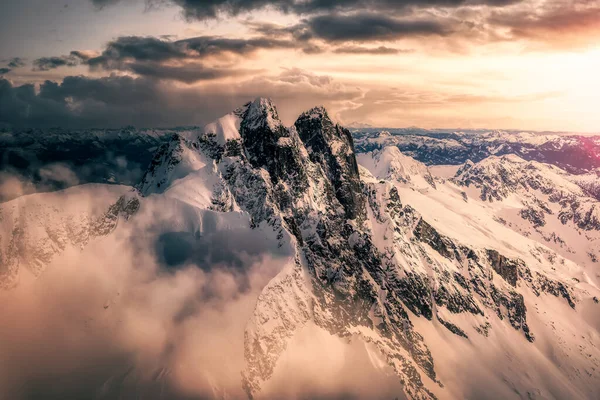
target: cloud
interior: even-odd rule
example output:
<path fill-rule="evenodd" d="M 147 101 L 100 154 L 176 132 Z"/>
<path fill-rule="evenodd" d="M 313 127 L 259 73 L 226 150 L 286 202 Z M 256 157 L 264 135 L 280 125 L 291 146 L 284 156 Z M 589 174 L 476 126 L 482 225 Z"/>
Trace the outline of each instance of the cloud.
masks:
<path fill-rule="evenodd" d="M 159 126 L 165 124 L 179 125 L 183 122 L 190 119 L 192 107 L 197 107 L 203 103 L 197 101 L 195 105 L 185 105 L 185 100 L 178 98 L 176 89 L 146 78 L 138 78 L 113 76 L 96 79 L 82 76 L 67 76 L 60 84 L 52 81 L 47 81 L 40 85 L 38 94 L 33 85 L 25 85 L 14 87 L 7 80 L 0 80 L 0 121 L 19 126 L 108 127 L 123 126 L 133 124 L 142 124 L 146 126 Z"/>
<path fill-rule="evenodd" d="M 486 22 L 497 29 L 502 29 L 506 31 L 498 35 L 504 40 L 523 40 L 546 44 L 551 47 L 570 48 L 594 45 L 598 42 L 594 39 L 600 34 L 600 5 L 597 1 L 581 0 L 566 2 L 546 1 L 535 6 L 527 4 L 522 6 L 505 10 L 496 10 L 489 15 Z"/>
<path fill-rule="evenodd" d="M 205 124 L 258 96 L 271 96 L 285 111 L 282 117 L 291 124 L 299 113 L 317 104 L 331 105 L 335 108 L 348 101 L 354 101 L 364 95 L 364 91 L 356 87 L 344 85 L 327 76 L 312 74 L 299 69 L 288 69 L 275 76 L 260 76 L 235 83 L 224 83 L 212 82 L 196 87 L 180 87 L 147 77 L 113 76 L 98 78 L 75 76 L 66 76 L 62 82 L 47 81 L 40 85 L 38 92 L 34 85 L 13 86 L 7 79 L 0 79 L 0 122 L 19 127 L 49 127 L 58 126 L 67 128 L 114 127 L 133 125 L 140 127 L 157 127 Z"/>
<path fill-rule="evenodd" d="M 252 230 L 247 216 L 193 209 L 178 201 L 153 197 L 144 199 L 138 212 L 127 221 L 121 220 L 113 234 L 89 242 L 84 249 L 66 247 L 36 280 L 22 267 L 18 286 L 10 291 L 0 291 L 0 320 L 12 322 L 0 325 L 0 398 L 46 400 L 70 398 L 107 400 L 132 398 L 181 400 L 188 399 L 247 398 L 242 387 L 241 371 L 245 368 L 244 334 L 258 298 L 265 285 L 293 259 L 289 246 L 280 247 L 270 240 L 272 236 Z M 351 398 L 389 398 L 393 394 L 403 396 L 396 376 L 372 367 L 373 350 L 368 354 L 360 343 L 349 346 L 346 341 L 310 325 L 296 336 L 278 365 L 276 374 L 265 389 L 264 398 L 309 398 L 328 399 Z M 114 190 L 104 187 L 88 192 L 83 188 L 41 195 L 36 200 L 55 207 L 57 215 L 70 215 L 69 210 L 102 210 L 115 199 Z M 182 241 L 188 246 L 184 257 L 167 263 L 163 254 L 180 250 Z M 19 208 L 24 218 L 28 205 L 36 205 L 34 197 Z M 28 220 L 30 229 L 44 224 Z M 61 218 L 54 218 L 52 224 L 61 224 Z"/>
<path fill-rule="evenodd" d="M 212 36 L 200 36 L 177 41 L 171 41 L 160 38 L 150 37 L 129 36 L 119 38 L 113 41 L 109 42 L 102 54 L 88 59 L 87 64 L 91 66 L 103 66 L 107 68 L 132 60 L 139 61 L 149 61 L 158 62 L 184 60 L 197 60 L 215 56 L 232 55 L 246 55 L 262 49 L 268 49 L 295 48 L 296 46 L 293 42 L 285 40 L 278 40 L 270 38 L 257 38 L 241 39 Z"/>
<path fill-rule="evenodd" d="M 33 61 L 33 71 L 47 71 L 61 67 L 65 66 L 70 67 L 76 66 L 80 64 L 81 60 L 80 58 L 72 54 L 68 56 L 52 57 L 45 57 L 39 58 Z"/>
<path fill-rule="evenodd" d="M 378 12 L 365 11 L 346 14 L 335 13 L 321 14 L 304 18 L 298 23 L 286 26 L 270 23 L 247 21 L 245 24 L 251 32 L 275 39 L 293 40 L 305 46 L 318 45 L 335 53 L 358 54 L 390 54 L 404 52 L 387 46 L 360 47 L 356 43 L 368 43 L 379 44 L 383 42 L 394 42 L 409 39 L 423 40 L 429 38 L 439 40 L 449 40 L 455 36 L 473 35 L 472 27 L 459 19 L 448 15 L 443 17 L 434 17 L 430 14 L 413 14 L 409 16 L 396 16 Z"/>
<path fill-rule="evenodd" d="M 323 45 L 314 41 L 355 44 L 352 42 L 386 42 L 414 38 L 424 41 L 430 41 L 434 38 L 449 50 L 463 52 L 471 45 L 482 45 L 503 41 L 521 41 L 562 48 L 590 46 L 598 32 L 600 24 L 600 8 L 595 0 L 544 0 L 540 1 L 528 0 L 349 0 L 342 1 L 316 0 L 146 0 L 147 6 L 171 5 L 181 8 L 184 16 L 189 20 L 206 20 L 235 16 L 263 10 L 273 10 L 303 18 L 297 23 L 286 27 L 245 21 L 254 31 L 273 38 L 290 36 L 297 42 L 295 47 L 309 54 L 323 52 Z M 105 6 L 119 1 L 93 1 L 98 6 Z M 289 48 L 295 48 L 290 42 Z M 373 52 L 361 54 L 379 54 Z M 274 48 L 267 46 L 261 48 Z"/>
<path fill-rule="evenodd" d="M 415 8 L 426 9 L 434 7 L 449 8 L 455 8 L 465 6 L 481 6 L 500 7 L 517 3 L 523 0 L 404 0 L 400 1 L 388 0 L 347 0 L 343 1 L 325 0 L 145 0 L 148 5 L 168 4 L 180 7 L 185 17 L 189 20 L 205 20 L 250 13 L 254 11 L 275 10 L 286 14 L 307 15 L 341 12 L 345 13 L 358 11 L 377 10 L 387 13 L 405 13 Z M 115 4 L 119 0 L 91 0 L 100 8 L 110 4 Z"/>
<path fill-rule="evenodd" d="M 397 18 L 375 13 L 368 12 L 348 15 L 333 14 L 317 16 L 307 19 L 305 23 L 315 37 L 333 42 L 356 41 L 382 41 L 395 40 L 408 37 L 436 35 L 437 36 L 446 36 L 452 33 L 452 29 L 448 24 L 432 19 L 417 19 Z"/>
<path fill-rule="evenodd" d="M 79 179 L 76 173 L 72 170 L 66 165 L 61 163 L 52 163 L 44 166 L 38 172 L 42 180 L 48 182 L 54 182 L 66 187 L 74 186 L 79 184 Z"/>
<path fill-rule="evenodd" d="M 154 154 L 155 149 L 171 137 L 172 133 L 168 131 L 149 134 L 133 130 L 129 127 L 112 130 L 89 130 L 69 131 L 61 129 L 42 130 L 38 129 L 24 129 L 14 133 L 9 130 L 0 131 L 0 193 L 0 203 L 24 194 L 54 191 L 85 183 L 108 183 L 135 186 L 141 179 Z M 66 133 L 71 140 L 64 140 Z M 34 141 L 36 146 L 30 146 Z"/>
<path fill-rule="evenodd" d="M 155 220 L 161 220 L 161 230 L 169 229 L 165 222 L 172 218 L 173 211 L 158 211 L 159 205 L 147 204 L 126 227 L 122 220 L 118 233 L 88 245 L 83 251 L 66 249 L 36 281 L 23 270 L 18 288 L 0 293 L 0 300 L 8 306 L 0 309 L 0 318 L 12 321 L 0 327 L 0 341 L 4 344 L 0 356 L 0 397 L 18 399 L 94 398 L 105 399 L 142 397 L 155 399 L 216 398 L 215 390 L 226 391 L 234 398 L 243 398 L 240 372 L 244 367 L 244 330 L 260 291 L 280 268 L 281 258 L 264 253 L 248 255 L 243 241 L 227 249 L 208 242 L 206 250 L 219 249 L 226 254 L 207 268 L 201 268 L 192 261 L 169 270 L 155 256 L 153 243 L 158 233 L 154 229 Z M 88 199 L 89 206 L 81 204 L 81 198 L 62 192 L 51 195 L 64 209 L 87 207 L 93 209 L 106 200 L 100 198 Z M 228 255 L 244 264 L 240 269 L 229 266 Z M 202 224 L 202 236 L 211 237 Z M 148 238 L 141 241 L 137 233 Z"/>
<path fill-rule="evenodd" d="M 105 7 L 117 4 L 121 2 L 121 0 L 91 0 L 92 3 L 96 8 L 101 9 L 105 8 Z"/>
<path fill-rule="evenodd" d="M 26 65 L 25 61 L 21 58 L 20 57 L 16 57 L 9 60 L 8 65 L 9 68 L 18 68 L 22 67 Z"/>
<path fill-rule="evenodd" d="M 33 193 L 32 185 L 28 185 L 28 181 L 17 174 L 12 173 L 2 170 L 0 173 L 0 203 L 29 193 Z"/>
<path fill-rule="evenodd" d="M 411 53 L 415 50 L 407 49 L 401 49 L 391 48 L 383 46 L 376 47 L 374 48 L 358 46 L 344 46 L 344 47 L 335 48 L 334 52 L 340 54 L 362 54 L 385 55 L 391 55 L 405 53 Z"/>
<path fill-rule="evenodd" d="M 174 41 L 153 37 L 128 36 L 118 38 L 108 43 L 100 55 L 93 56 L 79 52 L 72 52 L 68 59 L 76 56 L 93 70 L 98 69 L 109 71 L 130 71 L 140 76 L 191 83 L 227 77 L 245 75 L 254 71 L 248 71 L 237 67 L 230 62 L 222 63 L 232 56 L 245 56 L 263 49 L 292 49 L 298 47 L 293 41 L 262 37 L 245 39 L 228 38 L 212 36 L 203 36 Z M 214 65 L 217 61 L 220 61 L 218 66 Z"/>
<path fill-rule="evenodd" d="M 512 126 L 507 124 L 505 115 L 515 115 L 523 106 L 559 97 L 563 93 L 557 92 L 541 92 L 522 95 L 506 96 L 499 94 L 482 94 L 442 90 L 436 91 L 408 86 L 389 88 L 374 88 L 366 93 L 363 99 L 357 102 L 355 107 L 342 110 L 339 117 L 342 121 L 356 121 L 365 122 L 375 121 L 379 124 L 390 127 L 405 126 L 418 126 L 426 128 L 472 128 L 489 128 L 490 120 L 494 124 L 512 129 L 522 129 L 522 121 L 511 121 Z M 484 110 L 487 114 L 482 119 L 481 105 L 488 105 Z M 497 109 L 509 109 L 506 113 L 497 113 Z M 386 116 L 386 122 L 380 122 L 382 115 Z"/>
<path fill-rule="evenodd" d="M 207 67 L 199 63 L 188 63 L 184 65 L 178 66 L 163 65 L 159 63 L 147 62 L 149 63 L 137 62 L 128 65 L 128 69 L 138 75 L 150 78 L 174 80 L 190 84 L 201 81 L 212 80 L 226 77 L 230 77 L 248 75 L 256 71 L 233 68 L 215 68 Z"/>

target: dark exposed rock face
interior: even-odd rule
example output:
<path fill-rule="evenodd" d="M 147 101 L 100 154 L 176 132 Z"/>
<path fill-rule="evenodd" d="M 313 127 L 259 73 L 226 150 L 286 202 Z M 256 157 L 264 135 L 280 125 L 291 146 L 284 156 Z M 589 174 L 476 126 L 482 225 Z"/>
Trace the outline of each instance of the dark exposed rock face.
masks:
<path fill-rule="evenodd" d="M 549 294 L 558 297 L 562 297 L 572 308 L 576 307 L 575 299 L 573 293 L 572 288 L 567 287 L 565 284 L 551 279 L 537 272 L 532 273 L 525 265 L 521 265 L 519 269 L 519 278 L 526 282 L 536 296 L 539 296 L 543 294 Z"/>
<path fill-rule="evenodd" d="M 93 222 L 90 228 L 91 235 L 96 236 L 105 236 L 112 232 L 117 227 L 119 216 L 126 220 L 133 216 L 140 208 L 140 202 L 136 195 L 129 197 L 121 196 L 116 203 L 110 206 L 108 210 L 104 215 Z"/>
<path fill-rule="evenodd" d="M 446 321 L 442 318 L 438 317 L 439 322 L 451 332 L 455 334 L 464 338 L 468 339 L 468 337 L 466 333 L 461 329 L 455 325 L 450 322 Z"/>
<path fill-rule="evenodd" d="M 546 223 L 545 218 L 545 214 L 531 207 L 528 207 L 521 209 L 520 214 L 522 218 L 531 222 L 534 227 L 543 227 Z"/>
<path fill-rule="evenodd" d="M 258 99 L 246 106 L 246 110 L 243 114 L 240 130 L 246 152 L 246 156 L 251 165 L 256 168 L 265 168 L 269 173 L 274 184 L 284 181 L 290 182 L 298 190 L 306 189 L 308 182 L 305 169 L 300 160 L 300 140 L 297 133 L 284 127 L 279 118 L 276 108 L 270 100 Z"/>
<path fill-rule="evenodd" d="M 534 336 L 527 323 L 527 312 L 523 296 L 515 289 L 522 285 L 537 295 L 548 294 L 563 298 L 574 308 L 574 299 L 569 288 L 563 284 L 537 273 L 534 278 L 529 269 L 522 260 L 509 258 L 492 249 L 479 250 L 460 244 L 441 234 L 432 226 L 426 222 L 409 206 L 402 206 L 396 190 L 393 186 L 388 192 L 387 215 L 380 208 L 377 202 L 371 200 L 375 195 L 368 192 L 370 206 L 374 208 L 374 213 L 383 223 L 390 217 L 397 223 L 396 234 L 401 235 L 412 232 L 417 245 L 425 245 L 448 260 L 461 266 L 462 271 L 451 273 L 443 270 L 433 258 L 425 257 L 422 262 L 430 264 L 435 273 L 433 282 L 426 275 L 406 272 L 404 278 L 393 280 L 388 275 L 388 282 L 394 283 L 405 305 L 414 313 L 430 319 L 433 313 L 433 308 L 429 298 L 433 298 L 437 307 L 443 307 L 452 313 L 468 313 L 485 316 L 488 309 L 493 312 L 501 319 L 504 319 L 517 330 L 521 330 L 528 341 L 534 341 Z M 459 330 L 455 329 L 450 321 L 443 318 L 442 324 L 455 334 L 462 336 Z M 500 275 L 506 283 L 502 285 L 494 284 L 492 271 Z M 406 247 L 402 246 L 397 252 L 404 252 Z M 519 284 L 522 279 L 523 285 Z"/>
<path fill-rule="evenodd" d="M 336 335 L 349 336 L 354 327 L 364 326 L 379 332 L 382 338 L 381 348 L 409 392 L 417 398 L 430 398 L 434 397 L 423 385 L 418 368 L 435 381 L 435 374 L 432 357 L 421 336 L 415 331 L 405 310 L 399 292 L 385 280 L 386 273 L 379 253 L 372 242 L 370 232 L 361 226 L 367 214 L 351 138 L 348 132 L 332 123 L 324 109 L 315 109 L 302 115 L 293 129 L 285 129 L 278 120 L 276 111 L 269 101 L 260 100 L 249 105 L 240 125 L 244 149 L 238 162 L 233 159 L 223 161 L 229 164 L 225 178 L 237 203 L 251 214 L 254 224 L 266 221 L 283 235 L 284 230 L 293 235 L 310 274 L 313 293 L 312 318 L 317 325 Z M 259 389 L 259 382 L 269 379 L 275 365 L 271 355 L 257 356 L 261 344 L 250 341 L 247 348 L 252 364 L 245 378 L 245 385 L 250 395 Z M 314 208 L 313 191 L 318 191 L 318 205 L 324 212 Z M 400 348 L 410 353 L 410 360 L 401 355 Z M 260 174 L 260 167 L 268 172 L 268 180 Z M 420 301 L 420 296 L 414 296 L 414 302 Z M 373 320 L 373 315 L 377 316 L 377 324 Z"/>
<path fill-rule="evenodd" d="M 453 257 L 454 253 L 452 247 L 453 245 L 451 241 L 446 238 L 441 236 L 434 228 L 422 219 L 421 219 L 415 228 L 413 232 L 416 238 L 423 242 L 428 244 L 443 256 L 449 258 Z"/>
<path fill-rule="evenodd" d="M 487 250 L 487 254 L 490 263 L 493 269 L 503 278 L 514 287 L 517 283 L 518 275 L 518 269 L 520 264 L 524 264 L 522 262 L 516 261 L 511 260 L 505 257 L 494 250 Z"/>
<path fill-rule="evenodd" d="M 535 340 L 533 335 L 530 331 L 526 318 L 527 309 L 524 303 L 524 298 L 520 293 L 513 291 L 506 293 L 502 291 L 492 284 L 491 287 L 491 295 L 496 308 L 496 313 L 500 319 L 507 318 L 512 326 L 516 329 L 521 329 L 524 333 L 525 337 L 531 342 Z"/>
<path fill-rule="evenodd" d="M 344 208 L 348 219 L 355 219 L 363 212 L 364 204 L 361 188 L 357 162 L 354 152 L 354 145 L 352 137 L 348 130 L 332 122 L 324 108 L 316 107 L 302 114 L 295 123 L 295 127 L 309 154 L 310 160 L 323 168 L 326 176 L 333 185 L 337 198 Z"/>
<path fill-rule="evenodd" d="M 150 164 L 137 187 L 140 192 L 144 195 L 154 192 L 161 192 L 167 188 L 165 186 L 170 178 L 168 172 L 173 170 L 177 165 L 181 163 L 181 156 L 186 146 L 186 142 L 184 138 L 178 134 L 173 134 L 168 142 L 161 145 L 155 154 Z"/>

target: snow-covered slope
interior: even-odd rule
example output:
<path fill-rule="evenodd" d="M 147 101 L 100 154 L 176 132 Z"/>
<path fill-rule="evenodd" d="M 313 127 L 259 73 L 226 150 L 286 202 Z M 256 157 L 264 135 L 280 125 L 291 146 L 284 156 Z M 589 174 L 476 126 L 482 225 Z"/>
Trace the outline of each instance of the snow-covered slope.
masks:
<path fill-rule="evenodd" d="M 590 196 L 595 198 L 600 201 L 600 168 L 585 174 L 577 175 L 573 175 L 568 178 L 574 182 L 578 185 Z"/>
<path fill-rule="evenodd" d="M 285 367 L 304 347 L 312 347 L 310 331 L 336 345 L 345 342 L 364 348 L 369 372 L 393 377 L 400 398 L 419 399 L 506 398 L 595 398 L 599 396 L 600 340 L 598 320 L 590 316 L 599 311 L 598 267 L 577 257 L 579 247 L 572 253 L 532 234 L 533 211 L 543 210 L 546 222 L 553 218 L 586 238 L 583 246 L 594 247 L 596 203 L 560 169 L 511 157 L 490 159 L 464 165 L 452 180 L 434 177 L 427 167 L 390 146 L 356 156 L 351 132 L 333 122 L 322 106 L 302 113 L 292 127 L 283 126 L 272 100 L 259 98 L 200 130 L 180 131 L 159 149 L 135 191 L 115 186 L 98 213 L 101 224 L 83 223 L 83 230 L 140 243 L 153 243 L 156 256 L 169 267 L 191 263 L 206 269 L 235 253 L 237 262 L 252 252 L 277 256 L 275 274 L 259 291 L 252 310 L 244 316 L 244 333 L 239 335 L 244 363 L 235 391 L 220 377 L 198 374 L 209 381 L 214 398 L 237 398 L 242 390 L 251 398 L 283 398 L 278 379 L 295 380 Z M 2 225 L 2 242 L 9 249 L 16 223 Z M 46 195 L 35 195 L 40 210 L 53 204 Z M 110 393 L 123 380 L 114 375 L 105 381 Z M 59 207 L 51 221 L 67 219 L 70 211 Z M 178 340 L 168 341 L 165 354 L 177 353 Z M 523 227 L 510 226 L 509 214 L 523 222 Z M 160 371 L 184 370 L 180 365 L 169 365 Z M 101 197 L 86 187 L 77 188 L 93 197 Z M 189 314 L 189 303 L 175 315 Z M 212 258 L 205 256 L 208 248 L 218 253 Z M 3 268 L 14 272 L 13 264 L 3 264 Z M 161 372 L 158 379 L 168 379 L 168 373 Z M 317 362 L 328 362 L 324 352 Z M 343 387 L 331 397 L 344 395 Z"/>
<path fill-rule="evenodd" d="M 120 218 L 127 218 L 136 211 L 139 204 L 135 198 L 128 195 L 132 188 L 124 186 L 95 184 L 87 184 L 52 193 L 31 194 L 0 204 L 0 288 L 13 286 L 22 274 L 31 273 L 37 277 L 51 261 L 68 247 L 82 248 L 97 237 L 110 234 L 117 224 Z"/>
<path fill-rule="evenodd" d="M 457 171 L 453 181 L 464 188 L 469 197 L 478 198 L 489 203 L 490 213 L 516 231 L 554 249 L 559 253 L 583 266 L 596 267 L 598 262 L 598 250 L 600 246 L 600 202 L 592 197 L 577 184 L 573 182 L 573 176 L 557 167 L 532 161 L 528 162 L 513 154 L 501 157 L 490 157 L 476 164 L 468 162 Z M 598 282 L 598 274 L 590 274 L 593 280 Z"/>
<path fill-rule="evenodd" d="M 357 155 L 357 159 L 359 163 L 366 168 L 378 179 L 397 181 L 408 184 L 416 188 L 426 188 L 429 186 L 435 188 L 435 184 L 434 179 L 429 170 L 426 166 L 410 157 L 403 155 L 397 147 L 393 146 L 389 146 L 380 150 L 376 150 L 371 153 L 362 153 Z"/>

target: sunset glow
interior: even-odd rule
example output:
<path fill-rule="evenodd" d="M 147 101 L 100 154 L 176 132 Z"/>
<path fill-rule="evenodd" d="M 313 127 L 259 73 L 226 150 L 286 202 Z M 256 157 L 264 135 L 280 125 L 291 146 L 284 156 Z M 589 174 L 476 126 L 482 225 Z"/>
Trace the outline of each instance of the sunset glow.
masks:
<path fill-rule="evenodd" d="M 325 104 L 339 121 L 350 124 L 358 121 L 376 126 L 406 126 L 599 132 L 600 118 L 595 108 L 600 102 L 600 48 L 597 43 L 600 32 L 600 3 L 591 0 L 563 1 L 548 0 L 490 1 L 419 2 L 351 1 L 336 5 L 317 2 L 275 1 L 271 2 L 229 1 L 204 2 L 187 0 L 57 1 L 30 0 L 19 2 L 4 2 L 0 7 L 0 55 L 5 91 L 27 84 L 41 85 L 47 80 L 60 84 L 70 76 L 86 76 L 86 83 L 111 76 L 113 86 L 123 84 L 122 76 L 130 76 L 140 85 L 167 96 L 194 98 L 197 111 L 180 111 L 177 120 L 164 120 L 163 124 L 200 124 L 236 105 L 262 94 L 275 98 L 289 114 L 282 117 L 289 124 L 298 112 L 315 102 Z M 91 103 L 102 105 L 104 100 L 70 85 L 59 94 L 79 103 L 77 115 L 65 114 L 65 123 L 74 126 L 90 126 L 103 118 Z M 49 127 L 59 122 L 40 115 L 34 123 Z M 28 124 L 20 111 L 11 113 L 13 124 Z M 115 116 L 113 123 L 118 126 L 126 121 Z M 145 125 L 143 116 L 131 123 Z M 181 44 L 182 39 L 200 44 Z M 134 104 L 145 101 L 135 97 Z"/>

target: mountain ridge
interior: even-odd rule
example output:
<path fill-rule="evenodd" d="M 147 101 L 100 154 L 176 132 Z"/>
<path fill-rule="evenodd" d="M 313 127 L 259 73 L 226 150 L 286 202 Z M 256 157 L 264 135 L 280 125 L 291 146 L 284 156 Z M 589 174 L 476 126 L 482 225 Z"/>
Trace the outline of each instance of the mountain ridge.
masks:
<path fill-rule="evenodd" d="M 332 121 L 321 106 L 302 113 L 292 127 L 284 127 L 271 100 L 258 98 L 200 131 L 173 135 L 167 143 L 161 146 L 136 189 L 115 203 L 139 202 L 133 213 L 116 217 L 116 222 L 126 224 L 153 202 L 176 202 L 192 226 L 194 213 L 246 218 L 251 231 L 273 234 L 273 246 L 290 252 L 280 271 L 262 290 L 244 333 L 245 367 L 241 384 L 250 398 L 269 395 L 264 392 L 296 332 L 311 323 L 335 337 L 372 344 L 403 386 L 403 396 L 413 399 L 429 399 L 461 396 L 445 387 L 451 381 L 446 360 L 440 367 L 435 359 L 442 358 L 436 336 L 455 345 L 482 351 L 492 339 L 516 341 L 524 354 L 535 354 L 548 341 L 563 349 L 544 322 L 545 302 L 557 302 L 569 318 L 584 322 L 578 310 L 599 292 L 592 280 L 572 281 L 569 274 L 583 277 L 588 272 L 570 260 L 567 252 L 560 253 L 498 222 L 499 216 L 490 211 L 489 196 L 482 198 L 465 192 L 468 171 L 471 182 L 493 182 L 495 204 L 503 204 L 505 197 L 493 171 L 469 162 L 451 181 L 434 177 L 425 165 L 402 154 L 395 146 L 356 156 L 352 134 Z M 592 357 L 561 358 L 562 362 L 589 370 L 600 363 L 600 351 L 587 343 L 598 336 L 586 331 L 584 339 L 568 337 L 568 345 L 584 346 Z M 573 375 L 568 368 L 559 372 L 586 389 L 578 389 L 566 383 L 561 390 L 584 399 L 579 390 L 594 394 L 594 377 Z M 525 383 L 510 375 L 523 392 L 551 393 L 541 382 L 532 377 Z M 189 234 L 196 235 L 199 228 L 194 225 Z M 527 367 L 519 364 L 517 374 Z M 504 186 L 514 191 L 514 184 Z"/>

